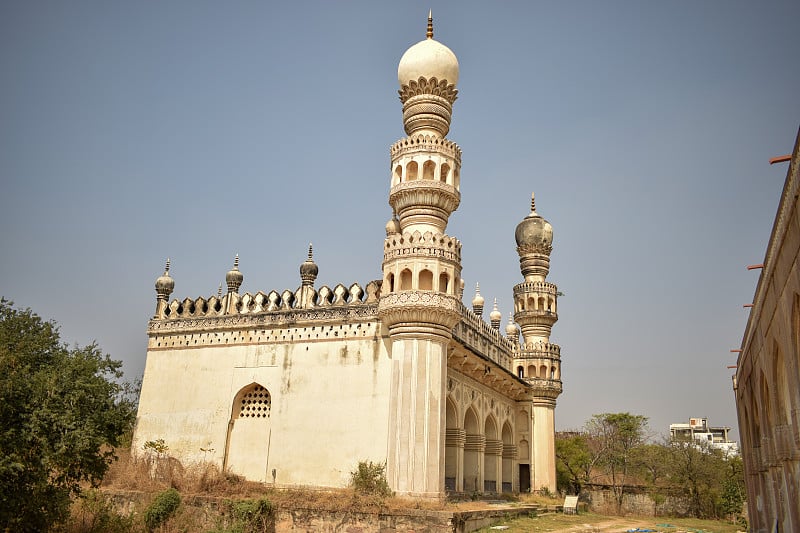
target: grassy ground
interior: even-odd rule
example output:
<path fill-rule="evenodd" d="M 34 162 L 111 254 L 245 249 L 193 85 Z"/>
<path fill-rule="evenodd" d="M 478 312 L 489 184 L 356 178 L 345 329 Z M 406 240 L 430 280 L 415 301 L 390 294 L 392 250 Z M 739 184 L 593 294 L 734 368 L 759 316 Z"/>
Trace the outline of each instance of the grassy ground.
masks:
<path fill-rule="evenodd" d="M 541 533 L 545 532 L 558 533 L 615 533 L 638 529 L 669 533 L 689 532 L 694 533 L 735 533 L 743 530 L 729 523 L 710 520 L 687 519 L 651 518 L 632 518 L 607 516 L 590 513 L 583 513 L 579 515 L 565 515 L 558 513 L 550 513 L 535 517 L 526 517 L 499 523 L 498 526 L 508 526 L 504 530 L 487 528 L 479 530 L 483 533 L 493 533 L 497 531 L 504 531 L 510 533 L 520 533 L 524 532 Z"/>

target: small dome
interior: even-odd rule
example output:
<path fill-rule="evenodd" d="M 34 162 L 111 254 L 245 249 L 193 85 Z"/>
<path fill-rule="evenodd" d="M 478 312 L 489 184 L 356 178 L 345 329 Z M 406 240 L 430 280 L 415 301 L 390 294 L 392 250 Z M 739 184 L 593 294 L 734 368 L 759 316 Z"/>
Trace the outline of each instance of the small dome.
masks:
<path fill-rule="evenodd" d="M 400 233 L 401 231 L 400 222 L 394 215 L 393 218 L 389 220 L 386 224 L 385 228 L 387 236 Z"/>
<path fill-rule="evenodd" d="M 171 277 L 169 273 L 170 265 L 170 260 L 167 258 L 164 274 L 157 278 L 155 285 L 156 292 L 160 295 L 162 294 L 168 297 L 172 292 L 174 288 L 174 281 Z"/>
<path fill-rule="evenodd" d="M 300 272 L 301 280 L 305 281 L 307 280 L 313 282 L 316 278 L 318 274 L 318 266 L 314 263 L 313 258 L 313 248 L 311 244 L 309 244 L 308 258 L 300 266 Z"/>
<path fill-rule="evenodd" d="M 474 298 L 473 297 L 472 303 L 473 307 L 483 307 L 485 303 L 485 299 L 484 298 L 480 293 L 480 291 L 479 284 L 476 284 L 476 290 Z"/>
<path fill-rule="evenodd" d="M 499 323 L 502 319 L 502 314 L 499 310 L 497 306 L 497 301 L 495 298 L 492 311 L 490 313 L 490 321 L 493 323 Z"/>
<path fill-rule="evenodd" d="M 401 57 L 398 68 L 398 81 L 401 88 L 411 81 L 416 81 L 421 77 L 428 79 L 435 78 L 439 81 L 446 80 L 449 84 L 456 85 L 459 77 L 459 65 L 456 56 L 448 47 L 433 39 L 432 19 L 429 14 L 427 38 L 410 47 Z"/>
<path fill-rule="evenodd" d="M 506 326 L 505 329 L 507 337 L 514 339 L 518 339 L 519 332 L 518 327 L 514 324 L 513 319 L 513 313 L 509 313 L 509 321 Z"/>
<path fill-rule="evenodd" d="M 239 261 L 238 254 L 236 254 L 233 268 L 227 272 L 226 277 L 226 282 L 229 292 L 237 292 L 243 281 L 243 274 L 239 270 Z"/>
<path fill-rule="evenodd" d="M 516 242 L 518 247 L 528 247 L 549 249 L 552 245 L 553 237 L 553 232 L 551 224 L 536 213 L 534 197 L 532 194 L 531 203 L 531 213 L 517 225 L 515 233 Z"/>

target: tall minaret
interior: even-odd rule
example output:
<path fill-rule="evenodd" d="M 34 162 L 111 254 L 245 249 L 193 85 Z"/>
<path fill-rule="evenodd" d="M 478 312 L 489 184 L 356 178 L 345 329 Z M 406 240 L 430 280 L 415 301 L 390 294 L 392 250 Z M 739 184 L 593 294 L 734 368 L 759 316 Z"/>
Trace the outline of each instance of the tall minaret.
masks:
<path fill-rule="evenodd" d="M 531 454 L 531 489 L 538 490 L 545 487 L 554 493 L 556 489 L 555 456 L 555 433 L 554 412 L 557 397 L 562 393 L 560 362 L 560 346 L 550 343 L 551 328 L 557 320 L 557 285 L 545 281 L 549 269 L 553 238 L 552 226 L 536 212 L 534 195 L 531 196 L 531 212 L 518 224 L 515 234 L 523 282 L 514 287 L 514 320 L 521 328 L 522 340 L 514 362 L 517 375 L 522 375 L 531 386 L 531 397 L 530 404 L 532 417 Z"/>
<path fill-rule="evenodd" d="M 445 138 L 449 130 L 459 71 L 458 60 L 450 49 L 433 39 L 432 19 L 429 14 L 427 38 L 408 49 L 399 61 L 398 76 L 406 136 L 391 147 L 391 170 L 389 202 L 396 216 L 386 225 L 387 235 L 384 246 L 383 281 L 378 310 L 382 323 L 388 328 L 391 345 L 392 369 L 387 459 L 387 476 L 391 488 L 399 494 L 436 498 L 444 493 L 444 477 L 447 347 L 453 328 L 460 319 L 461 243 L 445 234 L 449 216 L 460 204 L 460 147 Z"/>

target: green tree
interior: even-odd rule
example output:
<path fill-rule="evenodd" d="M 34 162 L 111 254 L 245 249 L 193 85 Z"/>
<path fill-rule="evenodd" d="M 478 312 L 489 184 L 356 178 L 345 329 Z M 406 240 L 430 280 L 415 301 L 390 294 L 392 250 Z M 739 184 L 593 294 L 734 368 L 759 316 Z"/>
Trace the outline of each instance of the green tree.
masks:
<path fill-rule="evenodd" d="M 627 413 L 607 413 L 594 415 L 587 423 L 587 432 L 597 446 L 596 453 L 599 465 L 603 468 L 610 482 L 617 506 L 617 511 L 621 510 L 624 494 L 624 488 L 633 467 L 635 450 L 644 443 L 648 418 L 640 415 L 634 415 Z"/>
<path fill-rule="evenodd" d="M 42 531 L 68 517 L 70 498 L 80 492 L 82 481 L 97 485 L 114 458 L 113 447 L 118 445 L 120 436 L 130 427 L 135 416 L 133 401 L 122 396 L 125 388 L 117 381 L 121 376 L 121 363 L 103 354 L 95 344 L 84 347 L 69 347 L 60 341 L 57 324 L 42 319 L 30 310 L 17 310 L 8 300 L 0 299 L 0 530 L 21 531 Z"/>
<path fill-rule="evenodd" d="M 555 450 L 558 490 L 573 494 L 580 494 L 584 484 L 590 482 L 592 470 L 597 460 L 596 456 L 591 453 L 588 435 L 580 433 L 556 433 Z"/>

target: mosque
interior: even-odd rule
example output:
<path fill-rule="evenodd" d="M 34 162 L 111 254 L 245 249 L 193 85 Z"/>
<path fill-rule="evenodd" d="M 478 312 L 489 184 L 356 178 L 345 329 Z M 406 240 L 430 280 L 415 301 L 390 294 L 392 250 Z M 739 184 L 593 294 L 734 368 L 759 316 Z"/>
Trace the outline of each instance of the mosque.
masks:
<path fill-rule="evenodd" d="M 389 203 L 394 214 L 387 224 L 380 279 L 360 284 L 315 287 L 318 270 L 311 247 L 300 269 L 300 287 L 292 290 L 239 294 L 243 278 L 237 257 L 226 277 L 227 293 L 209 297 L 169 301 L 175 282 L 167 269 L 156 281 L 157 307 L 148 325 L 148 349 L 133 445 L 137 454 L 147 441 L 163 439 L 173 457 L 185 464 L 211 462 L 244 478 L 284 487 L 345 487 L 359 461 L 385 462 L 388 484 L 398 495 L 438 498 L 449 492 L 489 493 L 555 490 L 554 409 L 562 391 L 560 347 L 548 340 L 557 316 L 557 286 L 547 281 L 553 237 L 551 225 L 537 213 L 534 203 L 515 231 L 522 281 L 513 287 L 514 311 L 503 331 L 497 305 L 484 322 L 484 301 L 477 286 L 471 309 L 464 305 L 460 240 L 445 233 L 450 216 L 460 204 L 461 149 L 447 138 L 460 75 L 458 61 L 451 49 L 433 39 L 433 24 L 429 16 L 427 38 L 409 48 L 399 62 L 398 75 L 405 136 L 390 147 Z"/>

